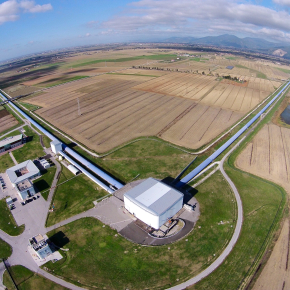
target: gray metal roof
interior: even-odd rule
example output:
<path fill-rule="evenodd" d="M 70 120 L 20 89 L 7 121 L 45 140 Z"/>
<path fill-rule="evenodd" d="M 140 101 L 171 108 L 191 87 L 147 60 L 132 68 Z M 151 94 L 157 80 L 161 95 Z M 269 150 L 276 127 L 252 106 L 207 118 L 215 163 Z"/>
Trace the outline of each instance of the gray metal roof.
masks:
<path fill-rule="evenodd" d="M 12 183 L 16 184 L 26 179 L 30 178 L 35 175 L 39 173 L 39 169 L 36 166 L 31 160 L 27 160 L 10 168 L 6 170 L 6 174 L 7 174 L 9 178 Z M 17 177 L 16 172 L 17 171 L 24 168 L 26 168 L 28 172 L 27 173 Z"/>
<path fill-rule="evenodd" d="M 11 143 L 18 141 L 22 139 L 22 134 L 19 135 L 8 137 L 0 141 L 0 147 L 2 147 Z"/>
<path fill-rule="evenodd" d="M 177 190 L 159 181 L 152 178 L 149 178 L 143 182 L 130 190 L 123 195 L 131 201 L 139 206 L 145 210 L 153 214 L 159 216 L 169 209 L 173 205 L 178 201 L 183 198 L 183 194 Z"/>

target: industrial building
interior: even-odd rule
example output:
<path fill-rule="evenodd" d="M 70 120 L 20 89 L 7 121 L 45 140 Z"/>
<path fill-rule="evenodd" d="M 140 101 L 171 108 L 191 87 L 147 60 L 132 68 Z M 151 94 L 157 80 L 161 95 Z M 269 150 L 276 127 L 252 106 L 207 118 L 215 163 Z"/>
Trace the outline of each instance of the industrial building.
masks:
<path fill-rule="evenodd" d="M 23 135 L 21 134 L 19 135 L 13 136 L 5 138 L 5 139 L 0 141 L 0 153 L 4 152 L 18 146 L 23 144 Z"/>
<path fill-rule="evenodd" d="M 27 160 L 10 168 L 6 170 L 6 174 L 7 174 L 9 179 L 13 186 L 14 187 L 16 188 L 19 195 L 22 200 L 26 199 L 26 198 L 35 194 L 35 190 L 31 180 L 41 175 L 39 170 L 31 160 Z"/>
<path fill-rule="evenodd" d="M 29 240 L 29 242 L 32 248 L 37 255 L 40 259 L 43 259 L 52 254 L 52 251 L 48 244 L 46 239 L 40 234 L 38 234 Z"/>
<path fill-rule="evenodd" d="M 67 168 L 75 175 L 78 175 L 80 172 L 80 170 L 74 166 L 70 164 L 70 166 L 69 164 Z"/>
<path fill-rule="evenodd" d="M 177 190 L 159 181 L 152 178 L 149 178 L 143 182 L 130 190 L 124 194 L 124 204 L 126 209 L 133 215 L 137 218 L 151 227 L 155 229 L 159 229 L 163 224 L 177 213 L 183 206 L 183 194 Z"/>
<path fill-rule="evenodd" d="M 50 142 L 52 152 L 55 154 L 60 153 L 58 152 L 62 151 L 62 144 L 61 142 L 57 140 L 52 140 L 54 141 Z"/>

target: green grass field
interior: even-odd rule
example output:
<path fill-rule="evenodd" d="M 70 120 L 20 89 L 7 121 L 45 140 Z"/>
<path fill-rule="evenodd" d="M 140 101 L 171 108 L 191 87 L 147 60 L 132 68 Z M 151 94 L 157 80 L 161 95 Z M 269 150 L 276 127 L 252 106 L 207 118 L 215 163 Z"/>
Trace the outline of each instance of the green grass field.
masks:
<path fill-rule="evenodd" d="M 9 270 L 19 290 L 30 290 L 34 289 L 51 290 L 63 290 L 67 289 L 45 278 L 34 273 L 28 269 L 22 266 L 18 265 L 17 266 L 13 266 L 9 268 Z M 10 290 L 15 289 L 14 285 L 7 271 L 6 270 L 3 277 L 4 285 Z"/>
<path fill-rule="evenodd" d="M 1 239 L 0 240 L 0 259 L 8 258 L 12 253 L 12 249 L 9 244 L 8 244 Z"/>
<path fill-rule="evenodd" d="M 62 184 L 60 184 L 72 176 L 68 174 L 67 169 L 66 173 L 62 173 L 60 177 L 59 184 L 55 192 L 53 199 L 55 210 L 48 215 L 47 222 L 47 226 L 50 226 L 63 220 L 82 212 L 87 210 L 93 207 L 93 201 L 106 195 L 108 193 L 96 185 L 96 184 L 83 174 L 79 175 L 72 179 Z"/>
<path fill-rule="evenodd" d="M 1 214 L 0 225 L 0 229 L 12 236 L 16 236 L 21 234 L 22 233 L 24 229 L 24 225 L 20 225 L 22 226 L 18 227 L 6 203 L 6 199 L 2 199 L 1 201 L 0 199 L 0 210 Z"/>
<path fill-rule="evenodd" d="M 44 156 L 45 154 L 41 145 L 39 137 L 30 127 L 26 126 L 25 127 L 25 134 L 30 137 L 32 137 L 32 140 L 28 142 L 22 147 L 14 151 L 13 150 L 13 154 L 18 163 L 20 163 L 29 159 L 33 160 L 41 156 Z"/>
<path fill-rule="evenodd" d="M 89 77 L 87 76 L 73 76 L 75 77 L 68 78 L 64 78 L 64 77 L 53 79 L 43 82 L 37 84 L 37 86 L 42 87 L 48 88 L 54 86 L 62 84 L 73 81 Z"/>
<path fill-rule="evenodd" d="M 31 104 L 24 102 L 17 102 L 27 109 L 31 111 L 37 110 L 37 109 L 41 108 L 41 107 Z"/>
<path fill-rule="evenodd" d="M 103 227 L 101 222 L 93 218 L 82 219 L 48 233 L 54 243 L 58 244 L 62 243 L 63 235 L 57 234 L 62 232 L 69 241 L 64 247 L 70 250 L 61 254 L 66 255 L 66 259 L 55 263 L 50 262 L 45 265 L 56 274 L 76 282 L 80 279 L 80 283 L 87 286 L 110 289 L 151 289 L 152 285 L 157 289 L 163 289 L 178 283 L 176 279 L 182 281 L 187 279 L 212 262 L 221 252 L 231 236 L 233 230 L 236 210 L 233 201 L 233 196 L 230 189 L 220 173 L 216 173 L 212 179 L 198 187 L 195 195 L 201 206 L 201 216 L 194 229 L 187 237 L 180 241 L 170 245 L 168 251 L 168 245 L 155 247 L 142 247 L 128 241 L 119 235 L 115 236 L 116 232 L 107 226 Z M 221 220 L 227 222 L 223 225 L 217 225 Z"/>
<path fill-rule="evenodd" d="M 170 146 L 166 142 L 153 140 L 151 139 L 143 139 L 128 145 L 114 152 L 103 158 L 93 158 L 78 147 L 74 149 L 79 152 L 87 158 L 91 160 L 102 168 L 103 168 L 117 178 L 124 182 L 128 182 L 134 178 L 139 174 L 138 179 L 143 179 L 151 176 L 157 178 L 162 179 L 166 177 L 176 177 L 188 163 L 194 159 L 194 155 L 189 154 Z"/>
<path fill-rule="evenodd" d="M 7 153 L 1 156 L 0 157 L 0 172 L 2 173 L 6 172 L 7 169 L 13 166 L 14 166 L 14 164 L 9 154 Z"/>
<path fill-rule="evenodd" d="M 49 192 L 49 188 L 50 188 L 56 171 L 56 167 L 54 166 L 53 166 L 42 172 L 40 173 L 42 174 L 41 177 L 33 181 L 33 183 L 36 187 L 40 193 L 41 193 L 45 200 L 47 200 Z"/>
<path fill-rule="evenodd" d="M 114 62 L 118 63 L 132 61 L 141 59 L 154 60 L 171 60 L 172 58 L 176 58 L 176 54 L 158 54 L 154 55 L 146 55 L 140 56 L 128 57 L 112 59 L 100 59 L 92 60 L 75 64 L 71 66 L 75 68 L 78 67 L 90 65 L 107 62 Z"/>
<path fill-rule="evenodd" d="M 275 67 L 277 69 L 286 73 L 290 74 L 290 70 L 288 69 L 281 68 Z"/>

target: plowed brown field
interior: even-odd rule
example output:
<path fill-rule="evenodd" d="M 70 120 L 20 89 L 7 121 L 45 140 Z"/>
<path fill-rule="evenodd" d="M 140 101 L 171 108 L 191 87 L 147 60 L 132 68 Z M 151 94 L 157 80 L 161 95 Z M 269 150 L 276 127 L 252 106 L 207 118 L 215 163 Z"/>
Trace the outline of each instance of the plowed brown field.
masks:
<path fill-rule="evenodd" d="M 99 152 L 104 152 L 140 136 L 149 136 L 156 135 L 175 144 L 196 149 L 209 142 L 242 117 L 244 112 L 248 111 L 262 100 L 259 90 L 226 83 L 221 83 L 214 77 L 196 74 L 160 72 L 153 76 L 154 71 L 142 70 L 125 70 L 126 75 L 118 74 L 110 74 L 93 77 L 66 84 L 46 90 L 44 94 L 30 98 L 27 102 L 43 107 L 36 112 L 51 123 L 87 146 Z M 77 98 L 79 100 L 81 115 L 78 114 Z M 135 71 L 139 76 L 130 73 Z"/>
<path fill-rule="evenodd" d="M 241 169 L 270 180 L 283 186 L 288 191 L 290 191 L 290 187 L 289 183 L 290 179 L 290 130 L 286 128 L 280 127 L 272 124 L 268 124 L 263 127 L 255 137 L 252 142 L 250 142 L 237 159 L 236 164 Z"/>
<path fill-rule="evenodd" d="M 10 114 L 5 116 L 1 118 L 0 119 L 0 132 L 3 132 L 8 129 L 18 124 L 17 120 L 11 115 Z"/>

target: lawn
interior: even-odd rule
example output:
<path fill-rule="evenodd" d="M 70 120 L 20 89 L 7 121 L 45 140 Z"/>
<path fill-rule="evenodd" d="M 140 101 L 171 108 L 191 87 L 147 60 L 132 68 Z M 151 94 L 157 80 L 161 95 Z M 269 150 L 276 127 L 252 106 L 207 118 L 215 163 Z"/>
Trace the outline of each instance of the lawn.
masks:
<path fill-rule="evenodd" d="M 103 158 L 93 158 L 78 147 L 74 149 L 79 152 L 102 168 L 121 180 L 122 181 L 127 183 L 139 174 L 138 179 L 142 179 L 150 177 L 161 179 L 168 177 L 172 177 L 174 178 L 181 172 L 184 167 L 194 159 L 194 155 L 186 153 L 177 148 L 168 145 L 166 142 L 148 139 L 143 139 L 128 145 L 114 152 Z"/>
<path fill-rule="evenodd" d="M 47 200 L 50 188 L 56 171 L 56 167 L 54 166 L 51 167 L 41 172 L 41 177 L 33 181 L 33 183 L 44 198 L 45 199 Z"/>
<path fill-rule="evenodd" d="M 155 55 L 147 55 L 131 57 L 122 58 L 112 59 L 100 59 L 92 60 L 72 65 L 73 68 L 84 66 L 100 63 L 109 62 L 116 62 L 116 63 L 132 61 L 141 59 L 156 60 L 171 60 L 172 58 L 176 58 L 176 54 L 157 54 Z"/>
<path fill-rule="evenodd" d="M 12 249 L 9 244 L 8 244 L 1 239 L 0 240 L 0 259 L 8 258 L 12 253 Z"/>
<path fill-rule="evenodd" d="M 93 201 L 104 196 L 108 193 L 96 185 L 96 184 L 83 174 L 82 174 L 64 183 L 59 185 L 56 190 L 53 199 L 53 203 L 56 209 L 48 215 L 47 222 L 47 226 L 50 226 L 70 217 L 87 210 L 93 207 Z M 64 178 L 68 179 L 67 176 L 71 176 L 66 173 L 61 175 L 60 178 L 59 183 L 64 182 Z"/>
<path fill-rule="evenodd" d="M 13 166 L 14 166 L 14 164 L 10 156 L 7 151 L 7 153 L 1 156 L 0 157 L 0 172 L 2 173 L 6 172 L 7 169 Z"/>
<path fill-rule="evenodd" d="M 19 290 L 29 290 L 33 289 L 52 290 L 62 290 L 67 289 L 43 277 L 38 275 L 26 268 L 22 266 L 18 265 L 8 268 Z M 3 278 L 4 284 L 9 290 L 15 288 L 13 283 L 7 271 L 5 271 Z"/>
<path fill-rule="evenodd" d="M 45 155 L 45 154 L 42 147 L 40 143 L 40 138 L 30 127 L 26 126 L 25 129 L 25 134 L 30 137 L 30 141 L 29 141 L 22 147 L 14 151 L 13 150 L 13 154 L 18 163 L 31 159 L 32 160 Z"/>
<path fill-rule="evenodd" d="M 290 74 L 290 70 L 282 68 L 274 67 L 277 69 L 283 72 Z"/>
<path fill-rule="evenodd" d="M 24 230 L 25 226 L 23 225 L 22 224 L 19 228 L 17 225 L 6 203 L 6 199 L 2 199 L 1 201 L 0 199 L 0 210 L 1 214 L 0 225 L 0 229 L 12 236 L 16 236 L 21 234 Z"/>
<path fill-rule="evenodd" d="M 92 287 L 111 289 L 142 289 L 151 288 L 153 284 L 156 289 L 163 289 L 178 283 L 177 279 L 181 281 L 186 280 L 211 263 L 221 252 L 231 237 L 235 223 L 236 204 L 232 202 L 233 196 L 230 189 L 220 173 L 215 173 L 211 179 L 199 186 L 194 193 L 200 204 L 201 210 L 201 216 L 194 229 L 186 238 L 169 246 L 147 247 L 142 247 L 130 242 L 119 235 L 115 236 L 116 231 L 107 226 L 103 227 L 102 223 L 93 218 L 85 218 L 66 225 L 48 233 L 52 241 L 70 250 L 62 253 L 67 259 L 54 263 L 48 262 L 45 266 L 54 271 L 55 274 L 70 280 Z M 219 221 L 225 221 L 224 225 L 219 225 Z"/>
<path fill-rule="evenodd" d="M 18 102 L 18 103 L 27 109 L 31 111 L 37 110 L 37 109 L 41 108 L 41 107 L 31 104 L 23 102 Z"/>

